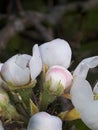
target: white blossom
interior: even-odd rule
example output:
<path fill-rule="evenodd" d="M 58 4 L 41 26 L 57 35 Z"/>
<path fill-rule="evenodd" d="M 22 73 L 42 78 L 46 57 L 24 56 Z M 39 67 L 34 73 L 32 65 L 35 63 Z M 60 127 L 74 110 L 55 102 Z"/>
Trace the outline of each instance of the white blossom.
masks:
<path fill-rule="evenodd" d="M 34 45 L 33 50 L 33 56 L 28 55 L 26 54 L 18 55 L 18 54 L 14 56 L 9 59 L 2 65 L 1 70 L 1 75 L 4 81 L 7 81 L 5 82 L 9 83 L 14 86 L 20 86 L 28 84 L 32 81 L 35 80 L 35 79 L 40 73 L 42 69 L 42 63 L 39 51 L 38 45 L 36 45 L 38 44 Z"/>
<path fill-rule="evenodd" d="M 94 93 L 97 93 L 98 89 L 97 86 L 98 82 L 95 86 L 93 91 L 92 92 L 92 88 L 90 84 L 86 79 L 88 71 L 90 68 L 94 68 L 94 67 L 98 66 L 98 56 L 93 56 L 95 57 L 92 57 L 85 59 L 81 62 L 80 63 L 75 70 L 73 74 L 74 76 L 74 78 L 70 93 L 71 94 L 72 102 L 75 107 L 80 114 L 80 116 L 82 120 L 90 129 L 94 130 L 98 130 L 98 100 L 94 100 Z"/>

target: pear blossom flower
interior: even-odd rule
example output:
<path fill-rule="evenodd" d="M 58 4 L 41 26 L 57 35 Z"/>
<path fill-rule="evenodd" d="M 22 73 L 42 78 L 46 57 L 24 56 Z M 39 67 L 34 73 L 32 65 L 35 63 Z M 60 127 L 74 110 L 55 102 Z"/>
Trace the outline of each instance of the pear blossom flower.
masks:
<path fill-rule="evenodd" d="M 73 78 L 73 83 L 70 91 L 72 102 L 76 109 L 80 114 L 80 116 L 82 120 L 90 129 L 94 130 L 98 130 L 98 100 L 94 100 L 94 93 L 98 94 L 98 81 L 93 90 L 92 89 L 92 88 L 90 84 L 86 79 L 89 69 L 98 66 L 98 56 L 94 56 L 94 57 L 87 58 L 85 59 L 78 65 L 73 73 L 74 79 Z"/>
<path fill-rule="evenodd" d="M 72 76 L 70 72 L 64 67 L 57 65 L 54 66 L 50 67 L 46 73 L 45 79 L 46 83 L 48 80 L 49 84 L 50 87 L 49 88 L 50 91 L 55 92 L 57 91 L 57 95 L 59 91 L 59 94 L 62 94 L 66 88 L 67 88 L 71 85 L 73 77 Z"/>
<path fill-rule="evenodd" d="M 4 81 L 12 85 L 13 86 L 23 86 L 28 84 L 35 80 L 36 78 L 40 73 L 42 69 L 42 62 L 41 57 L 39 51 L 38 45 L 36 45 L 38 44 L 34 45 L 33 50 L 33 56 L 28 55 L 26 54 L 18 55 L 18 54 L 14 56 L 9 59 L 2 65 L 1 70 L 1 75 Z"/>
<path fill-rule="evenodd" d="M 43 44 L 39 46 L 39 48 L 41 55 L 43 63 L 44 64 L 45 64 L 49 67 L 53 66 L 54 65 L 59 65 L 65 67 L 66 69 L 70 66 L 72 51 L 71 53 L 71 49 L 68 43 L 67 42 L 67 41 L 60 39 L 57 39 L 53 40 L 49 42 Z"/>
<path fill-rule="evenodd" d="M 62 130 L 62 122 L 60 118 L 49 114 L 45 112 L 39 112 L 37 113 L 31 117 L 29 122 L 28 125 L 27 130 Z"/>
<path fill-rule="evenodd" d="M 59 93 L 59 95 L 63 93 L 66 88 L 70 86 L 73 78 L 70 72 L 67 70 L 70 65 L 71 61 L 71 57 L 72 53 L 71 49 L 69 45 L 66 40 L 60 39 L 59 38 L 54 40 L 53 40 L 49 42 L 43 44 L 39 46 L 39 48 L 41 55 L 43 64 L 47 65 L 48 66 L 48 70 L 45 77 L 45 82 L 49 83 L 48 86 L 50 86 L 49 89 L 50 91 L 55 93 L 56 94 L 57 92 L 57 96 Z"/>

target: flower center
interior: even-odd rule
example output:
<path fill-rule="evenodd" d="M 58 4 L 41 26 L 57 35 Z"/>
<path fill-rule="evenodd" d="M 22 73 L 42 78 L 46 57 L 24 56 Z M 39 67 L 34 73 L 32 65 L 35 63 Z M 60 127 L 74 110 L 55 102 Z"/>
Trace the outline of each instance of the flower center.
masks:
<path fill-rule="evenodd" d="M 94 100 L 98 100 L 98 94 L 94 93 Z"/>

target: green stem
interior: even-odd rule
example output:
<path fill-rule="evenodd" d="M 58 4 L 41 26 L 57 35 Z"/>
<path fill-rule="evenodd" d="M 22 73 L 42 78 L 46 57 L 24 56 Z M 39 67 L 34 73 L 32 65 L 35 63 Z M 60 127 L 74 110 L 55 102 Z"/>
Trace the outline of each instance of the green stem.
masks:
<path fill-rule="evenodd" d="M 39 101 L 40 108 L 41 112 L 42 111 L 46 110 L 49 104 L 50 103 L 54 101 L 55 97 L 56 96 L 51 95 L 45 91 L 42 91 L 40 95 L 40 103 Z"/>

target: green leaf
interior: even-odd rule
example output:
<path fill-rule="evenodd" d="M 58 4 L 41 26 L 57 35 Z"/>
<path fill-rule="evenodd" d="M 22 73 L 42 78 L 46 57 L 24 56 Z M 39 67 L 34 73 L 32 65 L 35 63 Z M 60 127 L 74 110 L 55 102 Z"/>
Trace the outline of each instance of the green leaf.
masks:
<path fill-rule="evenodd" d="M 30 97 L 32 92 L 32 88 L 26 88 L 24 89 L 18 90 L 18 92 L 20 95 L 22 99 L 21 99 L 23 102 L 25 106 L 25 107 L 30 114 Z"/>
<path fill-rule="evenodd" d="M 38 112 L 39 111 L 38 107 L 34 104 L 32 100 L 30 98 L 30 105 L 31 115 L 32 115 Z"/>
<path fill-rule="evenodd" d="M 76 128 L 76 130 L 92 130 L 90 129 L 80 120 L 76 120 L 75 122 L 74 120 L 74 124 Z"/>

